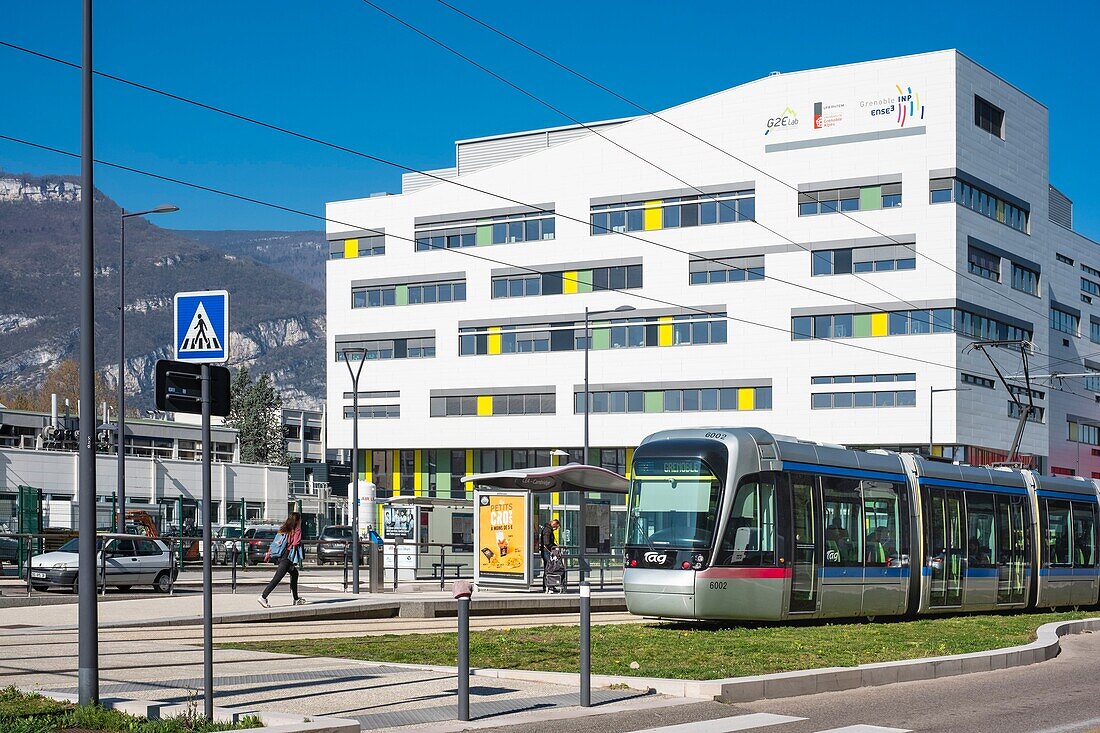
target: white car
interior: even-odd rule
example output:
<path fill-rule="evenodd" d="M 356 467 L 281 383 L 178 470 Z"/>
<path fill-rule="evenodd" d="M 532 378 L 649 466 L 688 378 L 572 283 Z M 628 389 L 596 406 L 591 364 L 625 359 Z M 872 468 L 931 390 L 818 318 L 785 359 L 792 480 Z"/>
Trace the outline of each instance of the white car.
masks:
<path fill-rule="evenodd" d="M 103 582 L 102 570 L 105 562 L 106 574 L 106 584 L 125 591 L 136 585 L 150 585 L 157 591 L 168 593 L 175 570 L 171 566 L 169 549 L 162 541 L 136 535 L 110 538 L 105 543 L 102 537 L 96 537 L 96 574 L 97 584 Z M 74 538 L 55 551 L 31 557 L 31 585 L 34 590 L 42 591 L 51 586 L 62 586 L 76 592 L 78 580 L 78 539 Z"/>

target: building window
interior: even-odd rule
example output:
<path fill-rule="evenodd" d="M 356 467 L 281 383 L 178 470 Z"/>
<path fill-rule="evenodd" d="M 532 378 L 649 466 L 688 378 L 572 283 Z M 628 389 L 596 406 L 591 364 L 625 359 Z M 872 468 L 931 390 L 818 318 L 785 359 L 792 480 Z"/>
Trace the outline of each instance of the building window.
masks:
<path fill-rule="evenodd" d="M 1090 320 L 1090 340 L 1094 343 L 1100 344 L 1100 322 Z"/>
<path fill-rule="evenodd" d="M 395 404 L 388 405 L 359 405 L 359 415 L 360 419 L 379 419 L 400 418 L 400 406 Z M 345 405 L 343 412 L 343 417 L 348 420 L 352 419 L 354 412 L 354 407 Z"/>
<path fill-rule="evenodd" d="M 815 393 L 811 395 L 811 409 L 838 409 L 892 407 L 916 407 L 916 390 L 897 391 L 832 392 Z"/>
<path fill-rule="evenodd" d="M 436 354 L 435 336 L 429 337 L 384 339 L 349 342 L 337 342 L 335 352 L 335 361 L 344 362 L 344 351 L 348 352 L 348 361 L 358 361 L 364 357 L 368 360 L 388 359 L 423 358 L 433 358 Z"/>
<path fill-rule="evenodd" d="M 1080 266 L 1081 270 L 1087 274 L 1093 277 L 1100 279 L 1100 270 L 1097 270 L 1082 263 Z"/>
<path fill-rule="evenodd" d="M 631 389 L 589 392 L 590 403 L 589 413 L 597 414 L 727 411 L 772 410 L 772 387 L 711 387 L 657 390 Z M 584 392 L 575 392 L 574 407 L 576 414 L 584 414 Z"/>
<path fill-rule="evenodd" d="M 899 335 L 919 335 L 957 332 L 961 335 L 969 336 L 979 339 L 1006 340 L 1030 340 L 1032 333 L 1030 329 L 961 310 L 943 309 L 900 311 L 860 314 L 845 314 L 792 317 L 792 340 L 876 337 Z"/>
<path fill-rule="evenodd" d="M 492 298 L 527 297 L 543 295 L 572 294 L 641 288 L 643 283 L 642 264 L 631 265 L 572 270 L 510 276 L 501 276 L 492 278 Z"/>
<path fill-rule="evenodd" d="M 596 350 L 726 343 L 727 325 L 725 313 L 699 314 L 594 320 L 590 323 L 591 349 Z M 515 326 L 459 328 L 459 355 L 496 355 L 500 354 L 583 350 L 585 346 L 584 322 L 571 321 L 563 323 L 553 322 Z"/>
<path fill-rule="evenodd" d="M 801 192 L 798 195 L 798 216 L 805 216 L 843 212 L 864 211 L 900 207 L 902 203 L 902 193 L 901 182 L 881 185 Z"/>
<path fill-rule="evenodd" d="M 1073 442 L 1082 443 L 1096 446 L 1100 445 L 1100 427 L 1093 425 L 1072 421 L 1068 421 L 1068 441 Z"/>
<path fill-rule="evenodd" d="M 466 280 L 454 280 L 452 281 L 357 287 L 352 288 L 352 308 L 365 308 L 433 303 L 466 301 Z"/>
<path fill-rule="evenodd" d="M 988 389 L 995 389 L 995 384 L 994 380 L 978 376 L 965 373 L 961 373 L 961 379 L 962 383 L 976 386 Z"/>
<path fill-rule="evenodd" d="M 1073 259 L 1064 255 L 1060 253 L 1056 253 L 1056 259 L 1060 262 L 1071 266 L 1075 263 Z"/>
<path fill-rule="evenodd" d="M 1014 262 L 1012 264 L 1012 288 L 1030 295 L 1038 296 L 1038 291 L 1039 273 Z"/>
<path fill-rule="evenodd" d="M 739 257 L 717 258 L 710 260 L 694 260 L 689 263 L 689 284 L 694 285 L 713 283 L 740 282 L 763 280 L 765 276 L 764 255 L 751 257 Z"/>
<path fill-rule="evenodd" d="M 975 120 L 975 125 L 989 133 L 1004 140 L 1004 111 L 976 94 L 974 98 Z"/>
<path fill-rule="evenodd" d="M 1079 316 L 1060 309 L 1055 307 L 1051 307 L 1050 312 L 1050 327 L 1055 330 L 1075 336 L 1078 336 L 1079 320 Z"/>
<path fill-rule="evenodd" d="M 1081 290 L 1093 296 L 1100 296 L 1100 283 L 1095 282 L 1083 277 L 1081 279 Z"/>
<path fill-rule="evenodd" d="M 970 273 L 975 274 L 986 279 L 992 280 L 996 282 L 1000 282 L 1000 256 L 989 253 L 972 245 L 968 249 L 968 269 Z"/>
<path fill-rule="evenodd" d="M 741 190 L 716 193 L 591 206 L 590 221 L 590 231 L 592 235 L 677 228 L 755 220 L 755 190 Z"/>
<path fill-rule="evenodd" d="M 456 396 L 430 397 L 430 416 L 435 417 L 525 415 L 542 415 L 555 414 L 555 404 L 556 398 L 554 393 L 536 393 L 530 394 L 484 395 L 475 394 Z"/>
<path fill-rule="evenodd" d="M 1028 224 L 1030 209 L 1026 204 L 1019 206 L 978 187 L 957 179 L 930 179 L 930 202 L 935 204 L 953 201 L 960 205 L 1024 233 L 1029 233 Z M 1072 259 L 1067 263 L 1072 265 Z M 1058 255 L 1061 261 L 1063 256 Z"/>
<path fill-rule="evenodd" d="M 874 383 L 907 382 L 916 381 L 916 373 L 887 373 L 882 374 L 837 375 L 825 376 L 815 376 L 811 378 L 811 385 L 834 384 L 867 384 Z"/>
<path fill-rule="evenodd" d="M 347 259 L 359 257 L 376 256 L 385 254 L 385 238 L 384 234 L 329 241 L 329 259 Z"/>
<path fill-rule="evenodd" d="M 831 250 L 819 250 L 811 253 L 811 272 L 814 276 L 906 270 L 916 269 L 916 254 L 914 245 L 888 245 L 884 246 L 839 249 Z"/>
<path fill-rule="evenodd" d="M 498 244 L 549 240 L 555 238 L 556 226 L 553 210 L 526 213 L 497 215 L 490 214 L 474 219 L 462 219 L 417 226 L 415 230 L 415 248 L 417 252 L 441 249 L 449 249 Z"/>
<path fill-rule="evenodd" d="M 1038 390 L 1028 389 L 1022 386 L 1010 384 L 1008 387 L 1009 392 L 1019 398 L 1026 398 L 1030 397 L 1031 399 L 1044 400 L 1045 398 L 1045 392 Z"/>

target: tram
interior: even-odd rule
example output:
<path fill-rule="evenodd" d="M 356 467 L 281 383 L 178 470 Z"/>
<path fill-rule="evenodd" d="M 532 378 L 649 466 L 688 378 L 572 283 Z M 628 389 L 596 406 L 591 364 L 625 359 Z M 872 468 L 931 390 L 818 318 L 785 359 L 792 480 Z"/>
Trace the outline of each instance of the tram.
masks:
<path fill-rule="evenodd" d="M 780 436 L 755 428 L 700 428 L 663 431 L 647 437 L 634 453 L 627 511 L 624 586 L 628 610 L 637 615 L 678 619 L 790 620 L 803 618 L 866 617 L 1094 605 L 1100 594 L 1097 518 L 1100 481 L 1044 476 L 1025 470 L 964 466 L 886 451 L 858 451 Z"/>

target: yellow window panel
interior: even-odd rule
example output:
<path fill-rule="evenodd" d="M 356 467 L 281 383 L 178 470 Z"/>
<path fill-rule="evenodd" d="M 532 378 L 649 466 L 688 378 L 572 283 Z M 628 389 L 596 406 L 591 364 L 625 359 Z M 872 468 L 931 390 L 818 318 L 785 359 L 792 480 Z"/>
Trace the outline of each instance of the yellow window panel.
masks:
<path fill-rule="evenodd" d="M 488 355 L 498 355 L 502 353 L 502 346 L 501 327 L 491 327 L 488 329 L 487 344 Z"/>
<path fill-rule="evenodd" d="M 663 225 L 662 221 L 663 211 L 661 207 L 662 201 L 658 200 L 654 201 L 649 201 L 645 202 L 644 220 L 644 230 L 656 230 L 661 229 Z"/>
<path fill-rule="evenodd" d="M 673 346 L 673 317 L 669 316 L 663 316 L 659 318 L 658 331 L 658 347 Z"/>
<path fill-rule="evenodd" d="M 474 451 L 471 449 L 467 449 L 465 453 L 466 475 L 473 475 L 474 471 Z M 467 492 L 471 492 L 473 489 L 473 482 L 465 482 L 464 487 Z"/>
<path fill-rule="evenodd" d="M 416 450 L 414 454 L 414 496 L 423 496 L 423 450 Z"/>
<path fill-rule="evenodd" d="M 738 410 L 748 410 L 750 411 L 755 409 L 755 389 L 750 387 L 751 388 L 738 388 Z"/>
<path fill-rule="evenodd" d="M 872 337 L 886 336 L 888 333 L 888 317 L 887 313 L 873 313 L 871 316 L 871 333 Z"/>
<path fill-rule="evenodd" d="M 484 395 L 477 396 L 477 416 L 491 416 L 493 413 L 493 400 L 492 396 Z"/>
<path fill-rule="evenodd" d="M 579 282 L 578 281 L 578 271 L 565 271 L 563 274 L 563 281 L 562 285 L 564 294 L 574 294 L 578 293 Z"/>
<path fill-rule="evenodd" d="M 392 481 L 393 495 L 398 497 L 401 493 L 401 481 L 400 458 L 400 450 L 393 450 L 391 455 L 392 475 Z"/>
<path fill-rule="evenodd" d="M 344 258 L 346 259 L 357 258 L 359 251 L 359 239 L 348 239 L 344 241 Z"/>

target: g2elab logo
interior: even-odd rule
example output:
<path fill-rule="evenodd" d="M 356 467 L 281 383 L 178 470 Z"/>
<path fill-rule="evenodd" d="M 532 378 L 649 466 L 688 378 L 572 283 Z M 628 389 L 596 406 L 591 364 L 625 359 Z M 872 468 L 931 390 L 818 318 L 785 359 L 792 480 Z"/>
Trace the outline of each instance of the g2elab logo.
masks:
<path fill-rule="evenodd" d="M 918 118 L 924 120 L 924 107 L 921 103 L 919 93 L 914 93 L 909 85 L 903 89 L 900 85 L 896 85 L 897 95 L 895 99 L 887 98 L 860 102 L 861 108 L 869 108 L 871 117 L 894 116 L 899 127 L 904 127 L 907 120 Z"/>
<path fill-rule="evenodd" d="M 798 113 L 788 106 L 784 110 L 780 116 L 769 118 L 766 126 L 765 135 L 769 134 L 773 128 L 797 127 L 799 124 Z"/>

